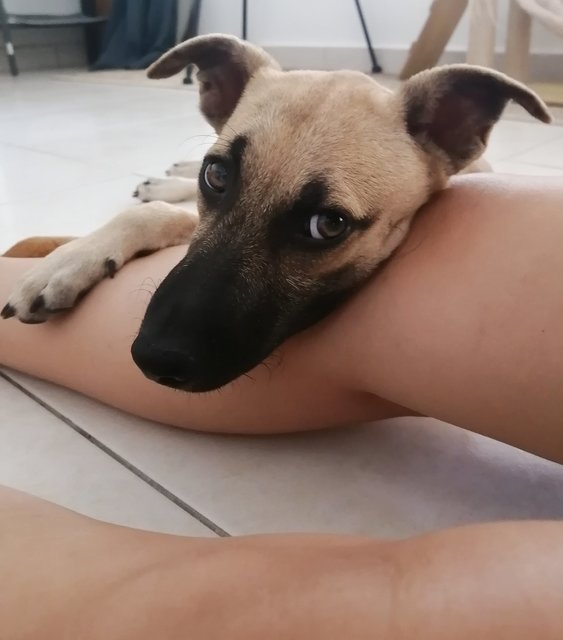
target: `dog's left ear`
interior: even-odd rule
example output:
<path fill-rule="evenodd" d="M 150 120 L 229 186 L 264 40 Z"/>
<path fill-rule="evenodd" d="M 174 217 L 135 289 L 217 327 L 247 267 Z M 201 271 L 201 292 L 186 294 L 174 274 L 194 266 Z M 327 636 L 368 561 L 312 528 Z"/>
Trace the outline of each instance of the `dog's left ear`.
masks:
<path fill-rule="evenodd" d="M 546 106 L 538 96 L 524 85 L 501 73 L 481 67 L 466 65 L 453 65 L 437 68 L 419 73 L 406 82 L 398 96 L 403 104 L 407 130 L 424 150 L 439 160 L 448 175 L 455 174 L 483 154 L 492 127 L 500 117 L 508 101 L 513 100 L 526 109 L 532 116 L 547 123 L 552 120 Z"/>
<path fill-rule="evenodd" d="M 178 73 L 191 64 L 198 66 L 198 77 L 200 92 L 200 109 L 210 124 L 219 131 L 233 112 L 250 78 L 260 69 L 266 67 L 281 70 L 277 62 L 262 49 L 232 36 L 216 34 L 195 37 L 180 44 L 168 51 L 149 67 L 147 73 L 150 78 L 156 79 L 169 77 Z"/>

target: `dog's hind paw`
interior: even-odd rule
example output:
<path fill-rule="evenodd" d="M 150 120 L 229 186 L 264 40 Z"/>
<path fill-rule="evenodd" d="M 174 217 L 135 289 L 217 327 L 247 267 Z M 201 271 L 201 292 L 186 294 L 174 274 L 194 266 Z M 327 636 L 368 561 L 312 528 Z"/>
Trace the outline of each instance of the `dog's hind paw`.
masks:
<path fill-rule="evenodd" d="M 197 178 L 201 167 L 201 161 L 184 161 L 175 163 L 165 172 L 167 176 L 173 176 L 187 178 Z"/>
<path fill-rule="evenodd" d="M 76 305 L 93 286 L 106 277 L 113 277 L 124 261 L 119 255 L 108 256 L 79 239 L 62 246 L 41 261 L 16 284 L 15 289 L 0 313 L 3 319 L 17 317 L 22 323 L 33 324 L 44 322 L 53 314 L 70 309 Z"/>
<path fill-rule="evenodd" d="M 142 202 L 160 201 L 173 203 L 196 199 L 197 193 L 197 181 L 193 179 L 176 177 L 170 178 L 149 178 L 139 185 L 133 193 L 133 197 L 138 197 Z"/>

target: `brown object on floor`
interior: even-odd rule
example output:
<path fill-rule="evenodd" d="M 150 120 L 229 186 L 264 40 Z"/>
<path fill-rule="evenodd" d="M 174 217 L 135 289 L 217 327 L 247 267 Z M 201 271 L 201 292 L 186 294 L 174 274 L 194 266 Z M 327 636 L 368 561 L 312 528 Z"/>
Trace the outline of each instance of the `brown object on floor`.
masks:
<path fill-rule="evenodd" d="M 2 257 L 12 257 L 16 258 L 29 257 L 43 257 L 48 255 L 61 245 L 65 244 L 74 239 L 73 237 L 31 237 L 18 242 L 4 253 Z"/>
<path fill-rule="evenodd" d="M 433 0 L 428 18 L 419 36 L 410 49 L 408 57 L 400 74 L 401 79 L 407 79 L 418 72 L 436 65 L 446 46 L 468 5 L 468 0 Z"/>
<path fill-rule="evenodd" d="M 529 66 L 529 53 L 530 49 L 532 21 L 531 17 L 520 5 L 517 1 L 511 0 L 509 7 L 509 12 L 504 65 L 504 69 L 507 74 L 516 79 L 525 82 L 528 76 Z"/>
<path fill-rule="evenodd" d="M 466 59 L 466 63 L 489 67 L 494 67 L 495 37 L 497 24 L 498 0 L 440 0 L 434 0 L 431 6 L 429 16 L 419 36 L 411 48 L 409 55 L 400 75 L 401 79 L 407 79 L 418 72 L 436 65 L 456 27 L 465 11 L 469 9 L 469 33 Z"/>
<path fill-rule="evenodd" d="M 540 95 L 540 96 L 548 105 L 563 106 L 563 84 L 559 83 L 530 83 L 529 86 Z"/>

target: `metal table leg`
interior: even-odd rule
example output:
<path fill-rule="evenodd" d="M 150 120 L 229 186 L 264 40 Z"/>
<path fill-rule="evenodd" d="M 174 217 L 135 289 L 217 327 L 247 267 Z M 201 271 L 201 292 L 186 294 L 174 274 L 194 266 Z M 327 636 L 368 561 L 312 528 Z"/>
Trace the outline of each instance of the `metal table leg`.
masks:
<path fill-rule="evenodd" d="M 382 72 L 382 68 L 378 64 L 369 33 L 367 25 L 365 20 L 360 2 L 360 0 L 355 0 L 356 6 L 360 20 L 364 34 L 368 50 L 372 64 L 372 73 L 378 73 Z"/>
<path fill-rule="evenodd" d="M 242 38 L 247 41 L 247 17 L 248 11 L 247 0 L 243 0 L 242 5 Z"/>

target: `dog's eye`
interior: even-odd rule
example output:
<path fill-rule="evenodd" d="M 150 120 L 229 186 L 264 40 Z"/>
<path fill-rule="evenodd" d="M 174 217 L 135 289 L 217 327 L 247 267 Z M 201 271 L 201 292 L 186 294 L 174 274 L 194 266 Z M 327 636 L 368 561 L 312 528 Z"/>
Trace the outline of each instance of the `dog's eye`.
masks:
<path fill-rule="evenodd" d="M 213 191 L 217 193 L 224 193 L 226 190 L 229 176 L 227 167 L 221 162 L 217 161 L 215 162 L 211 162 L 205 167 L 204 176 L 205 184 Z"/>
<path fill-rule="evenodd" d="M 336 212 L 324 212 L 312 215 L 306 223 L 306 235 L 315 240 L 333 240 L 343 235 L 348 230 L 349 226 L 348 220 L 343 214 Z"/>

